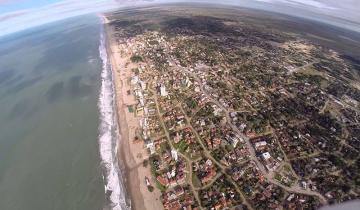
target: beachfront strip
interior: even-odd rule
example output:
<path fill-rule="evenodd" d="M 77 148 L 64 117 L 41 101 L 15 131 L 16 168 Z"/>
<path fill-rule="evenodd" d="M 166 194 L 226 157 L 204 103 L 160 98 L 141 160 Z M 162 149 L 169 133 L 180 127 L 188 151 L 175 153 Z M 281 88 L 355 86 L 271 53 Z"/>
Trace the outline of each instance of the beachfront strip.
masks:
<path fill-rule="evenodd" d="M 356 164 L 351 158 L 356 155 L 360 145 L 354 132 L 358 132 L 359 127 L 353 123 L 344 125 L 331 116 L 330 111 L 339 110 L 348 121 L 358 121 L 354 117 L 345 113 L 355 111 L 359 103 L 353 98 L 359 97 L 358 92 L 352 97 L 348 95 L 340 98 L 335 96 L 327 83 L 337 83 L 336 78 L 331 76 L 336 69 L 349 66 L 333 51 L 326 51 L 303 40 L 284 41 L 281 46 L 273 47 L 270 55 L 264 54 L 264 48 L 270 47 L 258 40 L 257 47 L 251 53 L 246 46 L 234 53 L 234 49 L 215 37 L 193 36 L 179 34 L 175 36 L 155 31 L 147 31 L 133 36 L 115 21 L 111 35 L 115 41 L 118 48 L 118 56 L 126 58 L 125 67 L 120 71 L 127 71 L 127 77 L 122 79 L 128 84 L 127 97 L 134 97 L 134 104 L 127 104 L 127 112 L 139 120 L 134 138 L 129 139 L 130 144 L 139 144 L 148 154 L 140 157 L 143 161 L 142 166 L 150 172 L 151 176 L 138 177 L 147 187 L 149 194 L 160 195 L 160 200 L 153 199 L 152 202 L 161 202 L 164 209 L 220 209 L 236 207 L 244 209 L 315 209 L 324 204 L 339 202 L 357 197 L 358 188 L 350 185 L 346 171 L 342 166 Z M 267 56 L 278 58 L 278 62 L 260 62 Z M 327 68 L 325 60 L 335 60 L 337 67 Z M 316 70 L 328 68 L 326 73 Z"/>

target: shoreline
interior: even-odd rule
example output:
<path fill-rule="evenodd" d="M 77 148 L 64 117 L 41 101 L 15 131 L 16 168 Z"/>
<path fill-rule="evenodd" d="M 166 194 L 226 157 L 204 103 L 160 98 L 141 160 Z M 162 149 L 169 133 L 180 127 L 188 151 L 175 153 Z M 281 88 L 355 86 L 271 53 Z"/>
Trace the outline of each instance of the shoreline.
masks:
<path fill-rule="evenodd" d="M 116 112 L 118 123 L 118 128 L 119 134 L 118 145 L 119 168 L 125 170 L 120 172 L 124 175 L 124 179 L 126 188 L 127 200 L 131 199 L 130 207 L 131 205 L 131 209 L 144 209 L 143 199 L 140 192 L 139 194 L 138 180 L 133 178 L 138 176 L 137 170 L 131 170 L 132 166 L 135 161 L 133 156 L 129 150 L 130 146 L 129 145 L 129 134 L 127 121 L 124 109 L 124 102 L 121 96 L 122 80 L 119 81 L 119 73 L 120 69 L 116 67 L 112 45 L 114 41 L 112 37 L 111 38 L 112 31 L 106 22 L 104 26 L 106 38 L 106 48 L 110 63 L 113 74 L 113 79 L 115 91 L 115 102 Z"/>
<path fill-rule="evenodd" d="M 129 63 L 130 56 L 125 56 L 120 54 L 118 46 L 112 35 L 113 33 L 113 28 L 108 25 L 108 21 L 106 17 L 102 17 L 105 18 L 104 27 L 106 38 L 106 48 L 112 70 L 115 94 L 115 99 L 116 113 L 118 121 L 118 129 L 120 138 L 118 140 L 118 150 L 119 168 L 123 170 L 121 172 L 124 177 L 124 184 L 126 188 L 126 195 L 127 201 L 131 200 L 131 209 L 140 210 L 158 210 L 163 209 L 162 204 L 159 199 L 160 197 L 160 192 L 156 189 L 152 193 L 148 191 L 144 178 L 148 177 L 152 179 L 150 172 L 149 165 L 147 168 L 143 167 L 143 160 L 148 158 L 148 153 L 144 146 L 143 142 L 133 142 L 136 130 L 140 127 L 139 118 L 128 111 L 128 105 L 135 105 L 137 102 L 135 98 L 132 94 L 127 94 L 127 90 L 131 90 L 128 80 L 132 74 L 131 70 L 134 65 Z M 155 182 L 151 184 L 155 187 Z"/>

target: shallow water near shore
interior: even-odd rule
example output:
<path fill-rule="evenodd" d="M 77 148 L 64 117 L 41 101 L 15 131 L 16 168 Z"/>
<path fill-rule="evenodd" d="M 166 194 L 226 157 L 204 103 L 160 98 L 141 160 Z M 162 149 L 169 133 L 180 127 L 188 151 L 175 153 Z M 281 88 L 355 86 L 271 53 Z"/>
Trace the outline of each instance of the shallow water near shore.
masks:
<path fill-rule="evenodd" d="M 124 173 L 119 166 L 118 152 L 119 140 L 122 141 L 119 131 L 119 126 L 116 111 L 117 110 L 116 103 L 115 90 L 113 76 L 113 72 L 108 55 L 108 51 L 105 26 L 101 27 L 99 50 L 103 65 L 101 75 L 101 87 L 99 101 L 100 120 L 99 135 L 99 146 L 103 169 L 104 169 L 105 181 L 105 192 L 107 196 L 107 203 L 106 207 L 115 210 L 125 210 L 132 209 L 128 200 L 126 190 L 125 188 Z M 105 19 L 103 19 L 104 25 L 105 23 Z"/>
<path fill-rule="evenodd" d="M 88 210 L 103 209 L 106 203 L 103 175 L 98 141 L 100 120 L 98 106 L 101 83 L 102 60 L 99 56 L 100 33 L 101 23 L 97 16 L 84 16 L 79 18 L 58 22 L 6 37 L 0 38 L 0 185 L 0 209 L 12 210 L 67 209 Z"/>

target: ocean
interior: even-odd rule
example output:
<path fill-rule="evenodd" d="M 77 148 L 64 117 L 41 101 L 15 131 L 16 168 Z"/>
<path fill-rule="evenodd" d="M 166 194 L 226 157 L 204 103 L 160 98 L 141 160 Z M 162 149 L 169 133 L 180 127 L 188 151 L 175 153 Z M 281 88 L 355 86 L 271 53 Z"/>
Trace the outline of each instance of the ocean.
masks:
<path fill-rule="evenodd" d="M 122 179 L 117 163 L 117 123 L 114 114 L 114 101 L 111 72 L 111 68 L 108 64 L 101 19 L 93 14 L 46 25 L 4 37 L 0 37 L 0 201 L 0 209 L 13 210 L 72 210 L 127 209 Z"/>
<path fill-rule="evenodd" d="M 102 80 L 99 101 L 100 119 L 101 119 L 99 131 L 100 131 L 99 142 L 100 152 L 104 169 L 105 180 L 105 191 L 107 195 L 108 206 L 114 210 L 126 210 L 131 209 L 130 201 L 126 194 L 125 183 L 123 178 L 125 174 L 123 170 L 119 167 L 118 153 L 117 155 L 118 147 L 118 139 L 121 140 L 117 118 L 116 109 L 115 86 L 114 88 L 113 73 L 109 58 L 107 54 L 105 27 L 102 24 L 100 35 L 100 45 L 99 50 L 103 65 L 102 67 L 101 80 Z"/>

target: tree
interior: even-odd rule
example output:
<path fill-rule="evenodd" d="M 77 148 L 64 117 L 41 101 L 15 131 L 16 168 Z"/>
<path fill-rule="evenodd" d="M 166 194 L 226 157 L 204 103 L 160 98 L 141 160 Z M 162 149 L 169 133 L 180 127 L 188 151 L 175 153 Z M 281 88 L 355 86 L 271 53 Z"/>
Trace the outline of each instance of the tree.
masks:
<path fill-rule="evenodd" d="M 152 186 L 148 186 L 148 188 L 149 192 L 153 192 L 154 191 L 154 187 Z"/>
<path fill-rule="evenodd" d="M 148 165 L 148 160 L 146 158 L 143 162 L 143 167 L 145 167 L 145 169 Z"/>
<path fill-rule="evenodd" d="M 130 59 L 133 63 L 142 62 L 143 60 L 143 58 L 139 55 L 133 55 Z"/>

